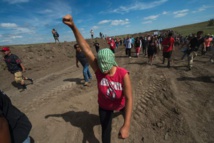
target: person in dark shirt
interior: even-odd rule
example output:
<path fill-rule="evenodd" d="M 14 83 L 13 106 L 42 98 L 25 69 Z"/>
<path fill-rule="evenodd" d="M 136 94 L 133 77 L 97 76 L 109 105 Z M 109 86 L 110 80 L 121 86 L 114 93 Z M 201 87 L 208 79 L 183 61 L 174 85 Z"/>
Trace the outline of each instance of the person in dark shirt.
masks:
<path fill-rule="evenodd" d="M 0 142 L 3 143 L 30 143 L 30 139 L 29 134 L 32 127 L 31 123 L 25 114 L 23 113 L 12 104 L 10 98 L 0 90 Z"/>
<path fill-rule="evenodd" d="M 201 45 L 203 45 L 204 39 L 202 37 L 203 31 L 198 31 L 197 33 L 197 37 L 192 38 L 189 43 L 189 48 L 187 52 L 188 56 L 188 66 L 189 70 L 191 70 L 193 66 L 193 61 L 196 56 L 197 56 L 197 52 Z"/>
<path fill-rule="evenodd" d="M 100 46 L 98 42 L 97 41 L 96 39 L 94 43 L 93 43 L 97 53 L 98 53 L 98 52 L 100 48 Z"/>
<path fill-rule="evenodd" d="M 56 44 L 56 42 L 57 40 L 59 44 L 59 36 L 58 32 L 54 29 L 52 29 L 52 34 L 54 38 Z"/>
<path fill-rule="evenodd" d="M 157 42 L 154 36 L 151 36 L 151 40 L 149 41 L 147 53 L 148 53 L 148 64 L 152 65 L 153 63 L 154 57 L 156 53 L 157 49 Z"/>
<path fill-rule="evenodd" d="M 7 66 L 9 72 L 13 74 L 16 82 L 21 84 L 23 89 L 26 89 L 25 81 L 23 80 L 29 80 L 33 85 L 33 80 L 30 78 L 24 77 L 22 73 L 23 72 L 25 72 L 25 68 L 18 56 L 14 54 L 12 54 L 9 47 L 3 47 L 1 50 L 1 52 L 3 52 L 5 56 L 4 55 L 4 60 Z"/>
<path fill-rule="evenodd" d="M 92 78 L 91 74 L 89 70 L 89 64 L 86 58 L 86 57 L 79 46 L 79 44 L 75 44 L 74 47 L 76 51 L 76 66 L 79 67 L 78 62 L 80 62 L 83 67 L 83 73 L 84 79 L 85 81 L 84 86 L 88 86 L 89 80 L 90 79 Z"/>

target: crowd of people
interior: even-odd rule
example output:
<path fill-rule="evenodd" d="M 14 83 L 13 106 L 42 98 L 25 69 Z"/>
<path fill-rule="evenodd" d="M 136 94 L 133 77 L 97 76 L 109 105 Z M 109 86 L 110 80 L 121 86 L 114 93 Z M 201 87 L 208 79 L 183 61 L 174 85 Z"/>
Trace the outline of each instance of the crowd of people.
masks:
<path fill-rule="evenodd" d="M 194 59 L 198 54 L 199 51 L 203 57 L 205 54 L 206 56 L 207 52 L 214 52 L 213 48 L 212 47 L 214 44 L 213 35 L 205 34 L 204 36 L 203 31 L 198 31 L 197 33 L 188 35 L 189 36 L 183 36 L 173 31 L 169 30 L 170 31 L 165 31 L 162 33 L 158 35 L 154 34 L 147 34 L 143 36 L 133 37 L 129 36 L 129 35 L 125 38 L 122 39 L 117 37 L 115 38 L 111 37 L 107 37 L 106 40 L 107 41 L 109 45 L 113 41 L 118 45 L 124 45 L 125 49 L 125 53 L 130 59 L 134 56 L 130 54 L 133 48 L 135 52 L 134 58 L 135 57 L 139 57 L 141 49 L 142 51 L 142 55 L 146 57 L 148 57 L 148 64 L 153 64 L 153 61 L 157 54 L 161 54 L 162 56 L 162 63 L 165 64 L 165 59 L 167 59 L 167 67 L 170 68 L 171 66 L 172 57 L 172 53 L 174 50 L 176 48 L 183 52 L 183 57 L 182 55 L 181 60 L 184 60 L 185 57 L 187 57 L 187 66 L 190 71 L 193 67 L 193 63 Z M 212 53 L 210 57 L 210 62 L 213 63 L 214 61 L 214 54 Z M 115 52 L 115 49 L 119 46 L 116 46 L 116 47 L 113 52 Z M 111 45 L 110 48 L 112 50 Z"/>
<path fill-rule="evenodd" d="M 83 76 L 85 81 L 84 85 L 87 86 L 92 78 L 92 75 L 89 70 L 90 65 L 95 74 L 95 77 L 97 81 L 98 99 L 98 107 L 99 115 L 102 131 L 102 143 L 111 143 L 111 127 L 114 111 L 118 111 L 122 113 L 124 118 L 124 122 L 118 132 L 118 138 L 124 139 L 128 137 L 131 124 L 132 107 L 133 103 L 132 94 L 132 89 L 129 72 L 125 68 L 118 66 L 115 60 L 115 52 L 119 46 L 124 46 L 125 54 L 128 58 L 133 58 L 132 49 L 134 49 L 135 53 L 134 57 L 139 57 L 141 50 L 143 56 L 148 58 L 148 64 L 152 65 L 155 57 L 158 53 L 162 52 L 162 63 L 165 64 L 165 59 L 167 59 L 167 67 L 170 68 L 172 59 L 173 50 L 176 46 L 181 47 L 184 54 L 181 59 L 188 57 L 188 69 L 191 70 L 193 66 L 193 60 L 197 55 L 199 50 L 201 50 L 201 55 L 204 56 L 211 50 L 213 40 L 213 36 L 209 35 L 202 36 L 204 31 L 199 31 L 195 34 L 184 37 L 172 31 L 167 31 L 158 35 L 154 34 L 135 37 L 127 36 L 126 38 L 112 37 L 106 37 L 106 41 L 110 48 L 101 48 L 96 39 L 93 43 L 94 48 L 95 47 L 97 56 L 95 56 L 90 47 L 79 31 L 75 24 L 71 15 L 67 15 L 63 17 L 63 23 L 69 27 L 75 36 L 77 42 L 74 46 L 76 53 L 76 66 L 79 67 L 79 61 L 83 68 Z M 0 134 L 0 140 L 5 143 L 9 142 L 20 143 L 29 143 L 29 133 L 31 129 L 31 124 L 27 117 L 12 104 L 8 96 L 1 91 L 0 92 Z M 25 80 L 29 80 L 33 85 L 33 79 L 22 76 L 25 70 L 24 66 L 18 56 L 14 54 L 12 54 L 9 47 L 3 47 L 1 50 L 4 55 L 4 60 L 9 70 L 14 76 L 15 81 L 21 85 L 23 89 L 26 89 Z M 52 32 L 54 39 L 59 42 L 59 35 L 54 28 Z M 94 35 L 93 30 L 90 30 L 92 40 Z M 213 63 L 213 53 L 209 60 Z M 100 38 L 103 38 L 103 34 L 100 32 Z M 19 115 L 19 119 L 15 118 Z"/>

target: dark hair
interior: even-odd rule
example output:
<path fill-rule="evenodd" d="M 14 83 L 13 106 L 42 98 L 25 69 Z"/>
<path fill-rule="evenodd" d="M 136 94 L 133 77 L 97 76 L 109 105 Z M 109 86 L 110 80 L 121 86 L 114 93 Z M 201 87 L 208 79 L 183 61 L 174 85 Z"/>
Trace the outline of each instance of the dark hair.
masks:
<path fill-rule="evenodd" d="M 169 32 L 168 35 L 170 37 L 174 34 L 171 32 Z"/>
<path fill-rule="evenodd" d="M 197 35 L 199 35 L 203 34 L 203 31 L 199 31 L 198 30 Z"/>

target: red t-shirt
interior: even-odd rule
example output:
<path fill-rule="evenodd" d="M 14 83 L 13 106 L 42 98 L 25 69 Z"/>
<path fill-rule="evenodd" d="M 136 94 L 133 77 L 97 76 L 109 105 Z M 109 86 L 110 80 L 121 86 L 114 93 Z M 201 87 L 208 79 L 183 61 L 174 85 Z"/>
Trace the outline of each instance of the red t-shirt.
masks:
<path fill-rule="evenodd" d="M 110 49 L 115 49 L 116 48 L 116 44 L 114 40 L 112 39 L 113 40 L 109 40 L 108 43 L 110 47 Z"/>
<path fill-rule="evenodd" d="M 125 106 L 125 98 L 123 93 L 124 83 L 124 76 L 129 72 L 123 68 L 119 67 L 117 67 L 115 74 L 112 76 L 106 75 L 108 74 L 104 74 L 99 70 L 98 69 L 95 73 L 97 79 L 98 93 L 98 103 L 100 107 L 106 110 L 116 110 L 118 111 L 124 108 Z"/>
<path fill-rule="evenodd" d="M 173 37 L 169 37 L 171 38 L 165 38 L 162 43 L 163 48 L 163 52 L 169 52 L 173 50 L 173 46 L 175 41 Z"/>
<path fill-rule="evenodd" d="M 210 47 L 210 44 L 212 40 L 212 38 L 208 38 L 204 40 L 205 47 Z"/>

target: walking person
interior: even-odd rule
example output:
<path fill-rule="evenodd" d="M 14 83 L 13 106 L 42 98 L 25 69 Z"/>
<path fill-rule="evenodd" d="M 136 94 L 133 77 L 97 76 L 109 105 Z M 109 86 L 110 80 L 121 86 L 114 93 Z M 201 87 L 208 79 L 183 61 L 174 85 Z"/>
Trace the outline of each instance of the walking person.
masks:
<path fill-rule="evenodd" d="M 101 40 L 103 38 L 103 34 L 101 32 L 99 33 Z"/>
<path fill-rule="evenodd" d="M 94 33 L 93 29 L 90 30 L 91 38 L 92 39 L 93 39 Z"/>
<path fill-rule="evenodd" d="M 136 57 L 138 58 L 140 53 L 140 49 L 142 44 L 140 39 L 139 38 L 138 36 L 135 41 L 135 45 L 134 43 L 135 47 Z"/>
<path fill-rule="evenodd" d="M 126 41 L 126 42 L 125 46 L 126 44 L 126 54 L 130 59 L 131 57 L 131 52 L 132 44 L 132 40 L 128 35 Z"/>
<path fill-rule="evenodd" d="M 59 36 L 58 32 L 54 29 L 52 29 L 52 34 L 54 38 L 56 44 L 56 42 L 57 40 L 59 44 Z"/>
<path fill-rule="evenodd" d="M 197 52 L 201 45 L 202 47 L 203 45 L 204 39 L 202 37 L 203 31 L 198 31 L 197 34 L 197 36 L 191 39 L 189 43 L 188 56 L 188 69 L 191 70 L 193 66 L 193 61 L 196 56 L 197 56 Z"/>
<path fill-rule="evenodd" d="M 100 49 L 100 45 L 99 44 L 96 39 L 95 42 L 93 44 L 95 48 L 97 53 L 98 53 L 99 49 Z"/>
<path fill-rule="evenodd" d="M 147 54 L 147 41 L 145 39 L 147 38 L 143 37 L 142 38 L 142 54 L 146 56 Z"/>
<path fill-rule="evenodd" d="M 211 43 L 213 39 L 211 36 L 207 35 L 206 35 L 204 39 L 204 44 L 203 42 L 204 47 L 202 49 L 201 54 L 204 55 L 208 52 L 206 51 L 210 51 L 211 47 Z"/>
<path fill-rule="evenodd" d="M 74 47 L 76 51 L 76 66 L 79 68 L 78 62 L 80 62 L 83 67 L 83 76 L 85 81 L 84 86 L 88 86 L 89 82 L 90 78 L 91 80 L 92 78 L 91 74 L 89 70 L 89 64 L 86 58 L 86 57 L 82 51 L 79 45 L 80 44 L 75 44 Z"/>
<path fill-rule="evenodd" d="M 114 53 L 108 48 L 102 49 L 98 52 L 97 59 L 94 55 L 90 47 L 79 31 L 75 25 L 71 16 L 67 15 L 63 17 L 63 23 L 70 27 L 74 34 L 76 39 L 79 44 L 81 49 L 84 53 L 88 59 L 89 63 L 94 71 L 97 79 L 98 94 L 99 114 L 102 130 L 102 143 L 111 143 L 111 125 L 114 111 L 125 111 L 124 118 L 124 122 L 122 126 L 119 131 L 118 136 L 119 138 L 124 139 L 128 137 L 130 128 L 131 121 L 132 107 L 133 102 L 132 95 L 131 81 L 130 80 L 129 73 L 126 69 L 119 67 L 115 61 Z"/>
<path fill-rule="evenodd" d="M 110 38 L 108 39 L 108 43 L 110 50 L 114 53 L 115 53 L 116 45 L 115 41 L 113 40 L 115 39 Z"/>
<path fill-rule="evenodd" d="M 186 36 L 186 38 L 183 42 L 180 47 L 183 49 L 181 50 L 183 53 L 183 57 L 182 55 L 181 60 L 184 60 L 185 57 L 188 56 L 188 52 L 189 46 L 190 36 L 188 39 Z"/>
<path fill-rule="evenodd" d="M 164 39 L 162 43 L 163 49 L 163 65 L 165 62 L 165 58 L 169 59 L 168 60 L 168 62 L 167 67 L 170 68 L 170 65 L 172 53 L 174 47 L 174 43 L 175 41 L 173 37 L 172 38 L 173 33 L 171 32 L 169 32 L 168 35 L 168 37 Z"/>
<path fill-rule="evenodd" d="M 25 80 L 29 80 L 31 83 L 32 84 L 33 84 L 33 80 L 30 78 L 25 77 L 23 76 L 23 72 L 25 72 L 25 68 L 23 64 L 17 55 L 11 53 L 10 48 L 8 47 L 3 47 L 0 51 L 4 53 L 4 60 L 7 66 L 9 72 L 14 75 L 14 78 L 16 83 L 20 83 L 22 87 L 23 91 L 24 90 L 27 88 L 25 82 Z"/>
<path fill-rule="evenodd" d="M 148 44 L 148 64 L 152 65 L 153 64 L 153 60 L 157 50 L 157 42 L 153 36 L 151 36 L 151 39 Z"/>
<path fill-rule="evenodd" d="M 26 115 L 23 113 L 13 105 L 9 97 L 0 90 L 0 142 L 3 143 L 30 143 L 30 139 L 29 134 L 32 127 L 31 123 Z"/>

